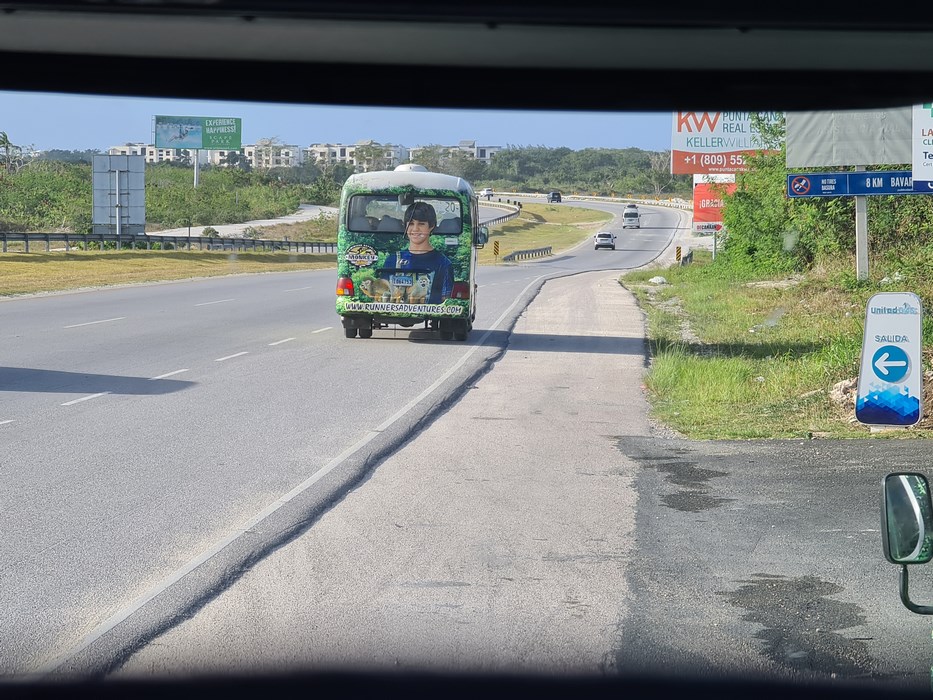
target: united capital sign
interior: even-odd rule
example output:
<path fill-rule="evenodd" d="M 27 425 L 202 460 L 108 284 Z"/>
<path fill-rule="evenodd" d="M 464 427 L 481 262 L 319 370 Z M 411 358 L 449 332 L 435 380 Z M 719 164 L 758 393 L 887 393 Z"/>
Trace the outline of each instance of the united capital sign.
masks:
<path fill-rule="evenodd" d="M 671 174 L 732 174 L 747 171 L 746 157 L 760 151 L 777 152 L 767 148 L 753 118 L 754 115 L 770 125 L 778 122 L 784 115 L 780 112 L 674 112 L 673 119 L 671 165 Z"/>

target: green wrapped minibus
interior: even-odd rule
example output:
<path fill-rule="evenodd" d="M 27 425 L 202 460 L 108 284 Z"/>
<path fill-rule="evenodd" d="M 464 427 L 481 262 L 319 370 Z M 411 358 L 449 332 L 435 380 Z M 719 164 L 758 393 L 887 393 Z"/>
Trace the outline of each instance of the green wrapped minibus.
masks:
<path fill-rule="evenodd" d="M 337 248 L 336 312 L 341 316 L 346 338 L 372 338 L 374 330 L 397 326 L 432 330 L 443 340 L 466 340 L 476 316 L 476 251 L 488 241 L 488 230 L 478 222 L 479 203 L 470 183 L 458 177 L 430 172 L 421 165 L 403 164 L 392 170 L 356 174 L 347 179 L 341 194 Z"/>

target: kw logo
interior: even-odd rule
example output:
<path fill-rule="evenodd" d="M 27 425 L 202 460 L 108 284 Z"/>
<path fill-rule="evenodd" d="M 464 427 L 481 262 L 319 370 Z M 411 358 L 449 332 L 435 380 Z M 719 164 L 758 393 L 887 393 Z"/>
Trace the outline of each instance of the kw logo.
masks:
<path fill-rule="evenodd" d="M 686 131 L 692 133 L 702 131 L 705 125 L 711 133 L 714 131 L 721 116 L 721 112 L 710 113 L 708 112 L 677 112 L 677 123 L 676 127 L 678 132 Z"/>

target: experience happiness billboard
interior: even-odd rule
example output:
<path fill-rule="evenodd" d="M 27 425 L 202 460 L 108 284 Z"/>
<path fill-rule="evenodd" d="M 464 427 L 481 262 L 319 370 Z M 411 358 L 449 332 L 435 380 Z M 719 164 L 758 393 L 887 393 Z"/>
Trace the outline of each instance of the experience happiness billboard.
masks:
<path fill-rule="evenodd" d="M 155 144 L 157 148 L 220 150 L 239 150 L 241 147 L 242 119 L 230 117 L 200 117 L 155 115 Z"/>

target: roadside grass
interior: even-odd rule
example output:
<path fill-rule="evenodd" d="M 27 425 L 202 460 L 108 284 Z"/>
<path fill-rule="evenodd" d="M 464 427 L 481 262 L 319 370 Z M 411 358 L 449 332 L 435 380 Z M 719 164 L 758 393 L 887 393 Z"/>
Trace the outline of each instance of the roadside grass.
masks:
<path fill-rule="evenodd" d="M 835 383 L 858 376 L 865 303 L 878 285 L 862 285 L 847 289 L 844 281 L 853 262 L 848 259 L 818 267 L 804 275 L 772 279 L 741 279 L 716 270 L 709 253 L 696 251 L 693 265 L 662 270 L 640 270 L 625 274 L 619 281 L 634 293 L 647 315 L 647 329 L 652 357 L 646 384 L 655 418 L 694 439 L 732 439 L 822 437 L 864 437 L 871 434 L 868 428 L 855 422 L 852 410 L 831 400 L 830 391 Z M 883 434 L 887 437 L 933 435 L 929 426 L 922 425 L 908 430 Z M 657 286 L 647 280 L 660 274 L 671 284 Z"/>
<path fill-rule="evenodd" d="M 326 254 L 307 254 L 282 252 L 254 253 L 211 251 L 158 251 L 129 250 L 125 251 L 90 251 L 17 254 L 9 253 L 0 255 L 0 296 L 6 296 L 133 283 L 161 281 L 249 273 L 335 268 L 334 256 Z"/>
<path fill-rule="evenodd" d="M 333 254 L 308 254 L 288 252 L 170 251 L 147 251 L 143 250 L 20 252 L 11 247 L 10 252 L 0 255 L 0 296 L 6 296 L 133 283 L 164 281 L 233 274 L 336 268 Z M 480 263 L 495 263 L 491 242 L 500 239 L 500 257 L 513 250 L 551 246 L 555 253 L 570 248 L 589 236 L 602 222 L 610 219 L 611 215 L 580 208 L 529 203 L 518 219 L 491 230 L 490 244 L 478 252 Z M 336 226 L 332 217 L 322 216 L 310 221 L 260 228 L 260 237 L 268 239 L 310 240 L 332 242 L 336 240 Z"/>
<path fill-rule="evenodd" d="M 568 249 L 588 238 L 604 223 L 612 219 L 612 214 L 566 205 L 533 204 L 524 204 L 519 216 L 501 225 L 490 228 L 489 243 L 478 252 L 478 264 L 495 264 L 497 260 L 493 253 L 493 242 L 499 241 L 499 260 L 513 251 L 547 247 L 551 246 L 554 255 Z"/>
<path fill-rule="evenodd" d="M 299 222 L 253 228 L 256 238 L 269 240 L 310 241 L 335 243 L 337 239 L 337 216 L 328 215 L 322 212 L 315 219 Z"/>

